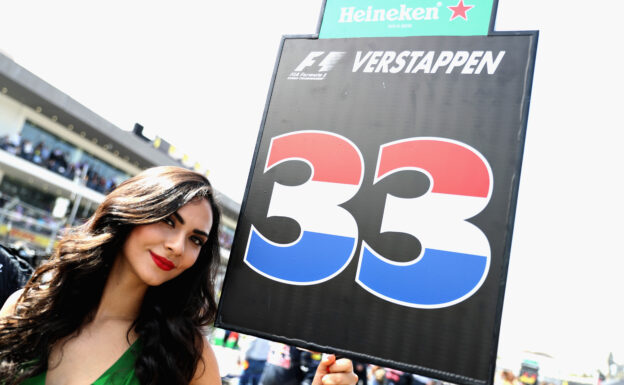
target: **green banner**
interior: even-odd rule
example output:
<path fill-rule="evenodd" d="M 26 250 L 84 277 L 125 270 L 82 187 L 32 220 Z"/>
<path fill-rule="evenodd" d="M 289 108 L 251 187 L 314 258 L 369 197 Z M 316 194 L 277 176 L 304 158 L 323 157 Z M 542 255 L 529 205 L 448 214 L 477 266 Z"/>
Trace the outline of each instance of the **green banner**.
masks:
<path fill-rule="evenodd" d="M 461 36 L 488 35 L 490 22 L 494 0 L 326 0 L 326 3 L 319 38 L 383 37 L 416 36 Z"/>

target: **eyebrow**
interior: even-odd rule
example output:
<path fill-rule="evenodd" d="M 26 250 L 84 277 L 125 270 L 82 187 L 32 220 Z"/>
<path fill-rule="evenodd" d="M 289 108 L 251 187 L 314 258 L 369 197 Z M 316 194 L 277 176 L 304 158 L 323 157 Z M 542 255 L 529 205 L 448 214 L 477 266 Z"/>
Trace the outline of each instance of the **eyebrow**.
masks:
<path fill-rule="evenodd" d="M 206 232 L 196 229 L 194 229 L 193 232 L 197 234 L 205 236 L 207 238 L 208 238 L 208 234 Z"/>
<path fill-rule="evenodd" d="M 174 212 L 173 215 L 181 224 L 185 224 L 185 223 L 184 219 L 180 216 L 178 212 Z M 205 232 L 197 229 L 193 229 L 193 232 L 197 234 L 205 236 L 207 238 L 210 236 Z"/>
<path fill-rule="evenodd" d="M 185 223 L 184 219 L 180 216 L 178 212 L 174 212 L 173 215 L 181 224 L 185 224 Z"/>

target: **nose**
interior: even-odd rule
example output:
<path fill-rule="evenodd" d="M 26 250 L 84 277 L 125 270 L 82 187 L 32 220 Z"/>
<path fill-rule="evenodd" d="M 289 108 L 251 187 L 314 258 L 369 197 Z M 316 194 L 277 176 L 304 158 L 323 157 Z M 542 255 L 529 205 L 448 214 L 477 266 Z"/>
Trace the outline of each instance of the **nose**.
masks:
<path fill-rule="evenodd" d="M 181 232 L 176 232 L 167 237 L 165 244 L 165 248 L 171 253 L 176 256 L 182 255 L 184 248 L 184 234 Z"/>

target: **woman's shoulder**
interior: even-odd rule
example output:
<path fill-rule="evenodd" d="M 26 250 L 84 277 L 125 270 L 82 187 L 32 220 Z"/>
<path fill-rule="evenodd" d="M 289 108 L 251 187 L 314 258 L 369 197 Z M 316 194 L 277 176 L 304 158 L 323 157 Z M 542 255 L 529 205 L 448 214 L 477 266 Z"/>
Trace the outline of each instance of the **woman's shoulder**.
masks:
<path fill-rule="evenodd" d="M 15 310 L 17 304 L 19 299 L 23 292 L 23 289 L 19 289 L 9 296 L 2 307 L 0 311 L 0 318 L 8 316 L 14 314 Z"/>
<path fill-rule="evenodd" d="M 202 356 L 197 365 L 195 375 L 190 385 L 221 385 L 221 379 L 215 354 L 206 338 L 203 338 L 203 345 Z"/>

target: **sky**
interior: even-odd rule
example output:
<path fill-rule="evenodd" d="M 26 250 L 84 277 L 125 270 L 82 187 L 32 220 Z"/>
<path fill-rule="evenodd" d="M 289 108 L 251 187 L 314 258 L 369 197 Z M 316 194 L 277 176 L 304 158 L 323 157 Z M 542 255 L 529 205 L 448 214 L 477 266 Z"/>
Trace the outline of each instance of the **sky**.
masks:
<path fill-rule="evenodd" d="M 624 332 L 622 248 L 624 206 L 623 157 L 622 90 L 624 86 L 621 63 L 623 1 L 613 0 L 581 3 L 577 1 L 499 0 L 496 27 L 497 31 L 540 30 L 539 41 L 500 339 L 499 354 L 509 356 L 525 349 L 553 354 L 560 368 L 587 372 L 604 367 L 610 351 L 624 364 Z M 322 0 L 222 1 L 130 1 L 110 0 L 106 2 L 23 0 L 0 2 L 0 50 L 21 65 L 119 127 L 130 131 L 136 121 L 144 126 L 146 134 L 164 137 L 209 170 L 213 185 L 233 199 L 241 203 L 280 41 L 283 34 L 315 34 Z"/>

